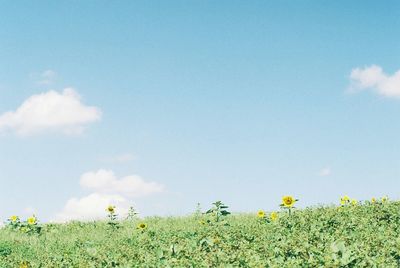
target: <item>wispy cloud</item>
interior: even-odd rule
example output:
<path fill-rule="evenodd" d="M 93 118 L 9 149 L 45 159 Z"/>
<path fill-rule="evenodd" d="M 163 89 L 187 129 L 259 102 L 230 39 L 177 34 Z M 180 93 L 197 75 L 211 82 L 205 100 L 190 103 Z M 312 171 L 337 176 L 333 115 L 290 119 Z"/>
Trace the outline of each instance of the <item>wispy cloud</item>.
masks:
<path fill-rule="evenodd" d="M 381 95 L 388 97 L 400 97 L 400 70 L 391 75 L 384 73 L 382 67 L 375 65 L 370 66 L 362 68 L 356 68 L 351 71 L 350 78 L 351 82 L 350 89 L 351 92 L 370 89 Z"/>
<path fill-rule="evenodd" d="M 122 163 L 129 162 L 135 159 L 135 157 L 133 154 L 129 153 L 122 153 L 124 154 L 114 155 L 115 156 L 101 157 L 100 160 L 101 162 L 110 163 Z"/>
<path fill-rule="evenodd" d="M 25 207 L 23 211 L 25 215 L 30 216 L 36 214 L 37 214 L 37 209 L 34 208 L 30 206 L 26 207 Z"/>
<path fill-rule="evenodd" d="M 44 70 L 40 75 L 40 80 L 38 82 L 39 84 L 44 85 L 48 85 L 53 84 L 58 75 L 57 74 L 55 71 L 51 70 Z"/>
<path fill-rule="evenodd" d="M 29 75 L 33 82 L 41 86 L 48 86 L 53 85 L 56 81 L 58 77 L 58 75 L 56 71 L 49 69 L 47 70 L 45 70 L 39 73 L 36 72 Z"/>
<path fill-rule="evenodd" d="M 111 194 L 120 194 L 131 197 L 139 197 L 144 196 L 155 193 L 159 193 L 164 190 L 162 185 L 158 183 L 154 182 L 148 182 L 144 180 L 139 176 L 135 175 L 132 175 L 120 178 L 117 178 L 113 172 L 114 171 L 101 169 L 95 172 L 87 172 L 81 176 L 80 185 L 83 187 L 97 192 Z"/>
<path fill-rule="evenodd" d="M 10 131 L 23 136 L 41 133 L 45 131 L 60 131 L 67 134 L 81 134 L 87 124 L 101 120 L 101 112 L 99 108 L 85 105 L 81 102 L 81 98 L 77 92 L 71 88 L 66 88 L 61 93 L 52 90 L 47 92 L 31 96 L 26 100 L 14 111 L 6 112 L 0 115 L 0 132 Z"/>
<path fill-rule="evenodd" d="M 327 167 L 326 167 L 322 169 L 321 169 L 318 174 L 318 175 L 324 177 L 329 176 L 333 173 L 332 172 L 331 168 Z"/>

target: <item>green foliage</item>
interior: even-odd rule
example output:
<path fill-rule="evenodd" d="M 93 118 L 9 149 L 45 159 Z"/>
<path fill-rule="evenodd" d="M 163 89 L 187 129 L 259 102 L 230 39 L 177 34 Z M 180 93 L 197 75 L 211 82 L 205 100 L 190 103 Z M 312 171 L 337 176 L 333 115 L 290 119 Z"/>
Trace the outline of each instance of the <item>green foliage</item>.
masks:
<path fill-rule="evenodd" d="M 8 228 L 14 229 L 15 230 L 20 228 L 21 226 L 21 222 L 19 217 L 17 216 L 13 216 L 9 219 L 8 219 L 6 224 Z"/>
<path fill-rule="evenodd" d="M 128 214 L 126 218 L 128 220 L 134 220 L 138 218 L 138 214 L 139 214 L 133 206 L 132 205 L 129 209 Z"/>
<path fill-rule="evenodd" d="M 108 220 L 109 218 L 108 225 L 113 229 L 118 229 L 119 227 L 119 222 L 117 221 L 118 217 L 115 210 L 115 206 L 110 205 L 107 209 L 108 215 L 107 214 Z"/>
<path fill-rule="evenodd" d="M 8 241 L 2 241 L 4 242 L 0 243 L 0 256 L 2 257 L 6 257 L 12 253 L 12 244 Z"/>
<path fill-rule="evenodd" d="M 229 211 L 227 211 L 228 206 L 227 206 L 220 201 L 217 201 L 212 204 L 214 206 L 205 213 L 214 216 L 216 222 L 218 222 L 222 219 L 221 218 L 231 214 Z"/>
<path fill-rule="evenodd" d="M 391 202 L 387 201 L 335 207 L 320 207 L 294 210 L 290 216 L 285 212 L 280 212 L 276 220 L 272 221 L 261 220 L 256 214 L 234 214 L 227 216 L 225 204 L 215 202 L 211 213 L 186 217 L 151 217 L 140 219 L 118 221 L 119 229 L 109 228 L 109 220 L 86 223 L 76 222 L 65 224 L 43 224 L 40 233 L 28 234 L 21 232 L 18 228 L 0 228 L 0 267 L 182 267 L 371 267 L 400 267 L 400 202 Z M 220 211 L 220 221 L 228 224 L 216 224 L 216 214 Z M 139 228 L 139 224 L 145 224 L 147 228 Z M 206 223 L 211 216 L 213 223 Z"/>
<path fill-rule="evenodd" d="M 40 234 L 42 227 L 38 222 L 36 217 L 33 214 L 33 216 L 22 222 L 18 216 L 13 216 L 9 219 L 7 220 L 6 227 L 9 229 L 27 234 Z"/>

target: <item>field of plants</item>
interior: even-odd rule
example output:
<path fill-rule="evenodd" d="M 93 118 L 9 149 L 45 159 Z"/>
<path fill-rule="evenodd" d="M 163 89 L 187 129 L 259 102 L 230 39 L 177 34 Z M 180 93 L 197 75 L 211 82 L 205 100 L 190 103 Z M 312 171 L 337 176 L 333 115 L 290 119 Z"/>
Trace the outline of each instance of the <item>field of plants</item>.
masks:
<path fill-rule="evenodd" d="M 302 209 L 294 209 L 297 200 L 290 196 L 286 196 L 282 199 L 281 210 L 268 213 L 262 210 L 251 214 L 231 214 L 228 207 L 221 202 L 215 202 L 210 210 L 203 213 L 199 211 L 186 217 L 159 217 L 139 218 L 134 212 L 126 219 L 117 219 L 118 208 L 111 206 L 105 209 L 109 220 L 86 223 L 74 222 L 66 224 L 40 224 L 35 216 L 24 220 L 12 215 L 0 232 L 0 267 L 168 267 L 400 267 L 400 202 L 383 199 L 359 202 L 343 196 L 340 205 Z"/>

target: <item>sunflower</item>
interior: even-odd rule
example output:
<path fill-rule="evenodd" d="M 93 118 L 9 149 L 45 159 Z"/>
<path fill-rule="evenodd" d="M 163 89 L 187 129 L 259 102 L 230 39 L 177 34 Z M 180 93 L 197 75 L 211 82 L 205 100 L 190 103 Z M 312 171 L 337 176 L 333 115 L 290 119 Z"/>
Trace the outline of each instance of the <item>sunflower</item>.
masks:
<path fill-rule="evenodd" d="M 213 241 L 214 244 L 220 244 L 221 240 L 217 237 L 214 237 L 212 241 Z"/>
<path fill-rule="evenodd" d="M 376 203 L 376 198 L 374 197 L 371 198 L 371 203 Z"/>
<path fill-rule="evenodd" d="M 29 262 L 25 261 L 24 261 L 20 264 L 19 268 L 29 268 L 30 267 Z"/>
<path fill-rule="evenodd" d="M 386 203 L 388 201 L 388 197 L 386 196 L 381 198 L 382 203 Z"/>
<path fill-rule="evenodd" d="M 272 212 L 270 215 L 271 222 L 272 221 L 276 221 L 278 218 L 278 213 L 276 212 Z"/>
<path fill-rule="evenodd" d="M 261 210 L 260 209 L 257 213 L 257 216 L 260 218 L 265 218 L 265 211 Z"/>
<path fill-rule="evenodd" d="M 352 205 L 354 206 L 358 204 L 358 201 L 356 199 L 352 199 L 351 202 Z"/>
<path fill-rule="evenodd" d="M 206 221 L 202 220 L 200 220 L 199 223 L 201 225 L 205 225 L 206 223 Z"/>
<path fill-rule="evenodd" d="M 27 222 L 29 225 L 33 225 L 37 223 L 37 220 L 35 216 L 31 216 L 33 217 L 29 217 L 27 220 Z"/>
<path fill-rule="evenodd" d="M 106 210 L 107 211 L 111 214 L 113 214 L 115 211 L 115 206 L 111 205 L 109 205 Z"/>
<path fill-rule="evenodd" d="M 14 215 L 10 217 L 11 222 L 15 223 L 16 222 L 19 220 L 19 217 L 15 215 Z"/>
<path fill-rule="evenodd" d="M 282 198 L 282 202 L 281 206 L 283 206 L 287 208 L 292 208 L 297 200 L 294 199 L 293 196 L 283 196 Z"/>
<path fill-rule="evenodd" d="M 137 229 L 143 230 L 147 229 L 147 224 L 145 223 L 140 223 L 137 225 Z"/>
<path fill-rule="evenodd" d="M 341 205 L 344 205 L 350 202 L 350 200 L 349 196 L 345 195 L 346 196 L 341 197 L 340 201 Z"/>

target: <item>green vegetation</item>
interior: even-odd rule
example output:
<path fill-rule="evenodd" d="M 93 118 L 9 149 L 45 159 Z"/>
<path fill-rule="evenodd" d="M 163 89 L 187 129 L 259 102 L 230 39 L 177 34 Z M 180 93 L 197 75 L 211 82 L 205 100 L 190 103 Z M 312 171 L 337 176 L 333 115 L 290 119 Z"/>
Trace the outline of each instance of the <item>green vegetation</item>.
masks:
<path fill-rule="evenodd" d="M 118 221 L 113 217 L 108 220 L 88 223 L 51 224 L 39 225 L 36 220 L 34 224 L 25 223 L 20 225 L 10 221 L 8 225 L 0 230 L 0 267 L 400 267 L 400 202 L 356 202 L 344 201 L 344 205 L 339 207 L 321 207 L 298 210 L 292 208 L 291 213 L 285 210 L 271 215 L 263 211 L 253 214 L 230 214 L 223 203 L 215 203 L 213 208 L 206 213 L 199 213 L 186 217 L 172 217 L 168 218 L 152 217 L 140 219 L 136 216 L 123 221 Z M 114 215 L 117 208 L 109 207 L 108 212 Z"/>

